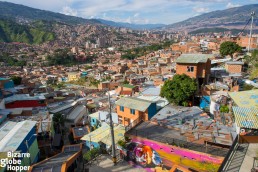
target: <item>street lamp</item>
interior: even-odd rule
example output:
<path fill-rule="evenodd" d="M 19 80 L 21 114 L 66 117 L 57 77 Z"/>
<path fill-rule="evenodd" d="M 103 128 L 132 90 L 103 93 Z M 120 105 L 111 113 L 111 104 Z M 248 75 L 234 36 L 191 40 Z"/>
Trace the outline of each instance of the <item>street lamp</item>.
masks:
<path fill-rule="evenodd" d="M 37 134 L 35 134 L 31 135 L 31 137 L 29 139 L 25 140 L 25 144 L 27 148 L 27 153 L 29 153 L 29 147 L 28 142 L 33 136 L 37 136 Z M 31 165 L 31 156 L 29 156 L 29 165 Z"/>
<path fill-rule="evenodd" d="M 110 94 L 108 90 L 108 95 L 109 107 L 109 111 L 110 127 L 111 136 L 112 146 L 112 159 L 115 166 L 117 162 L 116 155 L 116 150 L 115 146 L 114 131 L 112 117 L 112 110 L 110 98 Z"/>

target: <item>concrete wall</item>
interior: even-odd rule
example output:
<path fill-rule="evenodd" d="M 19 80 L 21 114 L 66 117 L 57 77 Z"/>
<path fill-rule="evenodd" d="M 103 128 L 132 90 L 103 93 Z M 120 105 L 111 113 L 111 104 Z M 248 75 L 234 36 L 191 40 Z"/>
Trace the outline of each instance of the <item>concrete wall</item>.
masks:
<path fill-rule="evenodd" d="M 153 151 L 154 150 L 158 155 L 154 157 L 161 157 L 162 161 L 162 163 L 168 170 L 175 164 L 197 170 L 197 171 L 208 172 L 217 171 L 224 158 L 194 151 L 169 145 L 139 137 L 134 136 L 130 136 L 133 142 L 139 145 L 140 143 L 140 147 L 143 147 L 143 145 L 150 147 Z M 140 161 L 139 164 L 141 164 Z M 149 156 L 148 154 L 147 157 Z M 137 162 L 137 157 L 136 160 Z"/>
<path fill-rule="evenodd" d="M 116 106 L 118 107 L 116 108 L 118 116 L 121 116 L 122 118 L 122 124 L 125 126 L 129 125 L 131 122 L 135 120 L 141 116 L 143 117 L 143 120 L 148 120 L 148 110 L 145 111 L 147 112 L 143 112 L 136 110 L 135 109 L 135 113 L 134 115 L 130 113 L 130 108 L 124 107 L 124 112 L 122 111 L 120 111 L 120 106 Z M 128 123 L 125 119 L 125 118 L 129 118 L 130 122 Z"/>

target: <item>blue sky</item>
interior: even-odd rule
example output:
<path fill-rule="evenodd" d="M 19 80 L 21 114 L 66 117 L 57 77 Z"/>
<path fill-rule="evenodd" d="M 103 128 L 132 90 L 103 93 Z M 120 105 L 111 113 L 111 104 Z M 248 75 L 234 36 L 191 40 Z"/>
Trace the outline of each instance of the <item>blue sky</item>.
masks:
<path fill-rule="evenodd" d="M 5 0 L 5 1 L 14 3 L 21 4 L 32 7 L 51 11 L 58 12 L 69 15 L 77 16 L 85 18 L 100 18 L 113 21 L 120 22 L 124 22 L 142 24 L 157 23 L 170 24 L 184 20 L 188 18 L 202 14 L 208 12 L 230 8 L 244 5 L 249 4 L 254 4 L 258 2 L 257 0 Z"/>

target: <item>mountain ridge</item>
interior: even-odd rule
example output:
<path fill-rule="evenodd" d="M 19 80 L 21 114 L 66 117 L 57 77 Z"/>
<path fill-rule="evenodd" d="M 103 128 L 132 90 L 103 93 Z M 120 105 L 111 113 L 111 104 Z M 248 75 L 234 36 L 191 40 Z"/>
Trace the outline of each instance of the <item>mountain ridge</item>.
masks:
<path fill-rule="evenodd" d="M 258 4 L 249 4 L 251 5 L 246 5 L 238 7 L 231 8 L 223 10 L 218 10 L 192 17 L 183 21 L 168 25 L 164 27 L 163 28 L 163 29 L 172 30 L 177 30 L 179 29 L 188 31 L 192 31 L 203 28 L 218 27 L 223 27 L 229 29 L 242 29 L 243 27 L 251 17 L 251 12 L 254 10 L 257 16 L 258 12 Z M 258 18 L 255 18 L 254 21 L 255 25 L 258 25 Z"/>
<path fill-rule="evenodd" d="M 100 24 L 100 22 L 94 19 L 87 19 L 79 17 L 65 15 L 65 14 L 58 13 L 34 8 L 23 5 L 7 2 L 0 1 L 0 18 L 5 19 L 22 19 L 22 18 L 29 21 L 32 20 L 40 20 L 51 21 L 62 22 L 68 24 Z"/>
<path fill-rule="evenodd" d="M 141 30 L 146 29 L 153 29 L 166 26 L 165 24 L 136 24 L 132 23 L 120 22 L 116 22 L 108 20 L 100 19 L 95 19 L 101 22 L 103 24 L 115 27 L 124 27 L 132 29 L 136 29 L 137 31 L 137 29 Z"/>
<path fill-rule="evenodd" d="M 101 24 L 116 27 L 123 27 L 133 29 L 151 29 L 166 26 L 163 24 L 134 24 L 122 22 L 117 22 L 101 19 L 86 19 L 81 17 L 65 15 L 65 14 L 48 11 L 34 8 L 19 4 L 12 3 L 3 1 L 0 1 L 0 18 L 5 19 L 10 19 L 15 20 L 19 22 L 29 22 L 37 20 L 52 21 L 75 25 L 73 24 Z"/>

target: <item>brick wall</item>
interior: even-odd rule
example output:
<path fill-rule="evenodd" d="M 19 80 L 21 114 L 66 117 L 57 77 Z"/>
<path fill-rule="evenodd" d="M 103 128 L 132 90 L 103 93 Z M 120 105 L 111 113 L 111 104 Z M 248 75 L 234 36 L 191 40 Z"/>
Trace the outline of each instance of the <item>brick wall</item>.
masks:
<path fill-rule="evenodd" d="M 177 62 L 176 67 L 176 74 L 182 75 L 180 74 L 185 74 L 193 78 L 196 78 L 197 76 L 197 64 L 178 64 Z M 188 66 L 192 66 L 194 67 L 194 71 L 192 72 L 187 72 L 187 68 Z"/>
<path fill-rule="evenodd" d="M 226 64 L 225 67 L 227 71 L 227 72 L 232 73 L 241 73 L 242 71 L 242 65 L 238 65 L 234 64 L 235 65 L 230 64 Z"/>

